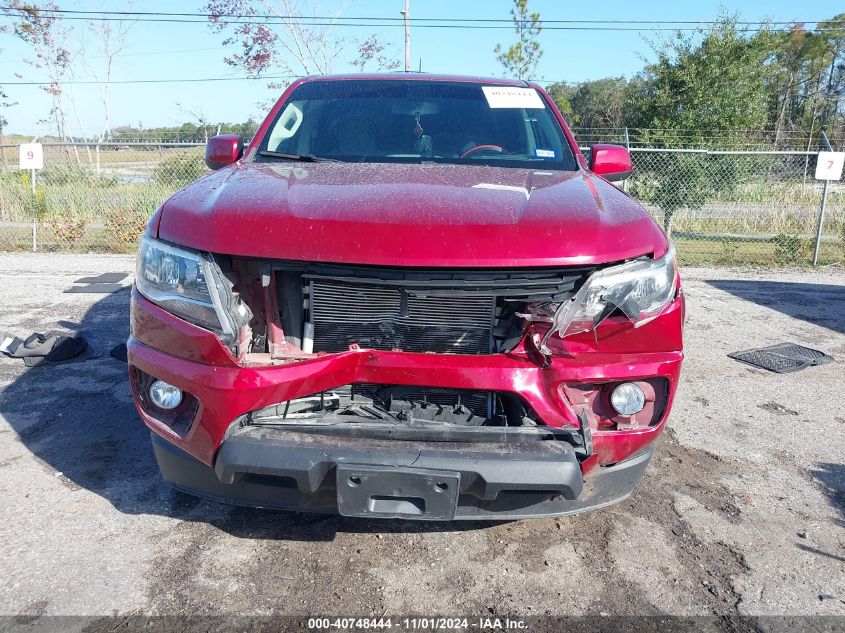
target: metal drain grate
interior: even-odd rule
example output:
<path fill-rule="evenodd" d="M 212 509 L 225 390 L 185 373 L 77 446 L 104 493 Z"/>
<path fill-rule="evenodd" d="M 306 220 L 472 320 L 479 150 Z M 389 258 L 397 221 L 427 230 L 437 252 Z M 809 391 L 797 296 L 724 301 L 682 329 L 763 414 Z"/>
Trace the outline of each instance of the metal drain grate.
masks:
<path fill-rule="evenodd" d="M 736 352 L 728 354 L 729 357 L 750 365 L 778 373 L 787 373 L 797 371 L 807 367 L 831 362 L 833 358 L 823 352 L 792 343 L 782 343 L 773 346 Z"/>

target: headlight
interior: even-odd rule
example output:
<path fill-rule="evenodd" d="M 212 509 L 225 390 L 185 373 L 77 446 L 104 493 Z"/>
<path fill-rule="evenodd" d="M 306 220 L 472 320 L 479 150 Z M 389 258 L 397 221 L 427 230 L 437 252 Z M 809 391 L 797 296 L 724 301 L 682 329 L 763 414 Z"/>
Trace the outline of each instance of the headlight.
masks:
<path fill-rule="evenodd" d="M 140 293 L 167 311 L 192 323 L 225 335 L 231 335 L 232 329 L 228 319 L 221 317 L 219 293 L 213 281 L 212 263 L 202 254 L 170 245 L 145 236 L 141 242 L 137 260 L 136 287 Z"/>
<path fill-rule="evenodd" d="M 657 317 L 676 296 L 676 265 L 674 249 L 672 245 L 662 258 L 655 260 L 636 260 L 595 272 L 590 276 L 572 299 L 558 305 L 552 318 L 552 326 L 543 341 L 543 347 L 551 334 L 556 332 L 562 337 L 594 329 L 600 322 L 618 310 L 629 318 L 636 328 Z"/>

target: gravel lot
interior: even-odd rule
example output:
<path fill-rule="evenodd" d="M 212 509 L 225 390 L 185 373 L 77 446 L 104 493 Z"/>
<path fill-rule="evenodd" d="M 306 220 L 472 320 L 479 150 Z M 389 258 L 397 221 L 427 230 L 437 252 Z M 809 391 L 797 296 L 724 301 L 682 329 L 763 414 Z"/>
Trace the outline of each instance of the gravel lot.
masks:
<path fill-rule="evenodd" d="M 28 628 L 57 614 L 108 618 L 65 621 L 63 627 L 115 630 L 131 615 L 218 616 L 291 614 L 528 616 L 541 615 L 717 615 L 714 629 L 768 627 L 778 620 L 738 621 L 736 615 L 840 616 L 818 621 L 838 630 L 845 626 L 845 410 L 840 403 L 845 381 L 845 272 L 841 267 L 817 271 L 685 269 L 688 302 L 687 362 L 669 428 L 644 479 L 628 502 L 576 518 L 505 523 L 437 524 L 378 522 L 232 508 L 176 494 L 160 481 L 145 432 L 132 405 L 124 365 L 107 354 L 128 335 L 128 289 L 111 294 L 64 293 L 82 276 L 132 271 L 133 261 L 123 256 L 0 255 L 0 327 L 19 334 L 63 328 L 88 332 L 100 357 L 81 363 L 26 369 L 17 360 L 0 359 L 0 571 L 0 613 L 7 616 L 0 625 Z M 836 357 L 836 362 L 785 376 L 754 369 L 726 358 L 728 352 L 790 340 L 823 350 Z M 211 619 L 200 630 L 225 627 L 226 620 Z"/>

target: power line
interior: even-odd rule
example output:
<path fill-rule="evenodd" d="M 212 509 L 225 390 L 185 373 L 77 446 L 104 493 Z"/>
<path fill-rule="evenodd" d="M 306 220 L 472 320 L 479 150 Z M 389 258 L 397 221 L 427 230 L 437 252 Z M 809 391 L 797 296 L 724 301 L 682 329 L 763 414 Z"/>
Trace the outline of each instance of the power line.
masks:
<path fill-rule="evenodd" d="M 543 31 L 636 32 L 699 32 L 699 28 L 602 26 L 544 26 Z M 238 21 L 227 21 L 226 24 L 243 25 L 286 26 L 291 24 L 312 27 L 319 26 L 371 28 L 403 28 L 401 23 L 355 23 L 309 22 Z M 116 22 L 133 21 L 149 23 L 192 24 L 204 25 L 208 23 L 200 20 L 189 20 L 170 18 L 137 20 L 124 18 L 98 17 L 69 17 L 63 16 L 56 19 L 71 20 L 80 20 L 106 22 Z M 448 29 L 453 30 L 510 30 L 513 26 L 506 26 L 475 24 L 415 24 L 414 28 Z M 747 28 L 742 31 L 749 33 L 757 33 L 771 30 L 766 28 Z"/>
<path fill-rule="evenodd" d="M 50 19 L 113 22 L 131 21 L 153 23 L 200 24 L 286 26 L 293 25 L 314 27 L 321 26 L 367 28 L 379 28 L 402 27 L 402 23 L 391 17 L 363 17 L 359 18 L 283 16 L 269 15 L 263 16 L 245 16 L 251 19 L 226 19 L 214 20 L 212 14 L 178 14 L 143 12 L 103 12 L 89 15 L 67 14 L 70 10 L 55 10 L 52 14 L 44 16 Z M 664 21 L 586 20 L 582 21 L 540 20 L 545 31 L 587 31 L 676 32 L 680 31 L 697 32 L 703 26 L 720 24 L 716 21 Z M 473 20 L 469 24 L 469 19 L 431 18 L 415 18 L 414 28 L 450 29 L 455 30 L 509 30 L 513 28 L 513 21 L 502 19 L 486 19 Z M 744 29 L 748 34 L 771 30 L 761 25 L 790 25 L 794 22 L 738 22 L 744 25 L 757 27 Z M 660 24 L 696 24 L 697 28 L 683 27 L 652 26 Z M 8 18 L 25 17 L 24 14 L 0 16 Z M 845 21 L 828 21 L 833 26 Z M 19 10 L 9 7 L 0 7 L 0 9 Z M 614 26 L 634 24 L 644 26 Z M 547 24 L 566 24 L 548 27 Z M 436 23 L 422 23 L 425 19 Z M 495 21 L 504 24 L 489 24 Z M 372 20 L 367 22 L 353 20 Z M 817 24 L 823 21 L 813 21 Z"/>
<path fill-rule="evenodd" d="M 263 75 L 261 76 L 238 76 L 222 77 L 155 79 L 109 80 L 73 80 L 52 82 L 48 81 L 8 81 L 0 79 L 0 87 L 11 86 L 91 85 L 118 84 L 146 84 L 179 83 L 223 82 L 236 81 L 249 81 L 294 80 L 306 75 Z M 544 79 L 529 80 L 541 85 L 548 86 L 560 83 L 570 83 L 570 79 Z M 497 81 L 496 77 L 478 77 L 482 82 L 486 79 Z M 399 74 L 395 74 L 397 79 L 401 79 Z M 346 74 L 353 76 L 354 72 Z M 602 128 L 590 128 L 594 129 L 604 129 Z"/>
<path fill-rule="evenodd" d="M 207 82 L 241 81 L 264 80 L 289 80 L 296 79 L 298 76 L 290 75 L 267 75 L 269 76 L 251 77 L 221 77 L 199 78 L 167 79 L 110 80 L 109 81 L 87 80 L 77 80 L 53 82 L 35 81 L 8 81 L 0 80 L 0 86 L 38 86 L 61 85 L 92 85 L 115 84 L 139 84 Z"/>
<path fill-rule="evenodd" d="M 215 51 L 221 51 L 220 46 L 216 47 L 188 49 L 175 50 L 153 51 L 125 52 L 116 53 L 114 57 L 119 58 L 153 56 L 179 54 L 184 54 Z M 20 62 L 16 60 L 2 60 L 0 64 L 19 64 Z M 105 59 L 110 56 L 102 55 L 90 56 L 87 59 Z"/>
<path fill-rule="evenodd" d="M 42 12 L 72 15 L 130 16 L 145 17 L 149 16 L 172 17 L 215 18 L 248 18 L 252 20 L 280 19 L 300 21 L 304 20 L 343 21 L 369 21 L 402 22 L 405 18 L 390 16 L 310 16 L 273 14 L 178 12 L 130 11 L 108 11 L 57 9 L 41 9 Z M 708 25 L 720 24 L 721 20 L 664 20 L 586 19 L 576 20 L 540 19 L 540 24 L 632 24 L 655 25 L 667 24 Z M 411 22 L 444 22 L 476 24 L 480 22 L 513 24 L 514 20 L 510 18 L 409 18 Z M 735 21 L 740 25 L 770 25 L 815 24 L 826 22 L 833 24 L 845 23 L 845 20 L 801 20 L 779 21 L 764 20 L 754 21 Z M 0 6 L 0 9 L 23 11 L 9 6 Z M 206 20 L 193 20 L 204 24 Z"/>

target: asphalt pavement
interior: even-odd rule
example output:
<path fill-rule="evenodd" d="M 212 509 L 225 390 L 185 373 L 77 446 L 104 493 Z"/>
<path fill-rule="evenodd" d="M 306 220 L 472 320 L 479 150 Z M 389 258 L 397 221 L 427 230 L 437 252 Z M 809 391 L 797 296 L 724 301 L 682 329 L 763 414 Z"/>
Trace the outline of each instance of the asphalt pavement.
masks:
<path fill-rule="evenodd" d="M 337 517 L 232 508 L 173 492 L 159 478 L 146 433 L 132 405 L 125 364 L 108 353 L 128 335 L 128 299 L 134 260 L 121 256 L 45 254 L 0 254 L 0 327 L 21 334 L 56 329 L 85 332 L 96 357 L 80 363 L 26 369 L 19 361 L 0 358 L 0 615 L 0 626 L 34 627 L 56 616 L 78 616 L 61 624 L 64 629 L 116 630 L 140 616 L 171 616 L 184 624 L 199 616 L 214 616 L 202 630 L 211 630 L 239 616 L 316 615 L 397 617 L 412 614 L 531 618 L 545 615 L 716 616 L 715 629 L 766 628 L 766 620 L 736 623 L 737 616 L 829 616 L 825 626 L 845 627 L 845 272 L 840 266 L 819 270 L 685 269 L 688 314 L 685 332 L 687 355 L 677 401 L 653 462 L 632 497 L 615 507 L 572 518 L 501 523 L 440 524 L 351 520 Z M 837 360 L 793 374 L 774 374 L 730 360 L 727 353 L 788 341 L 823 350 Z M 78 279 L 117 272 L 102 290 Z"/>

